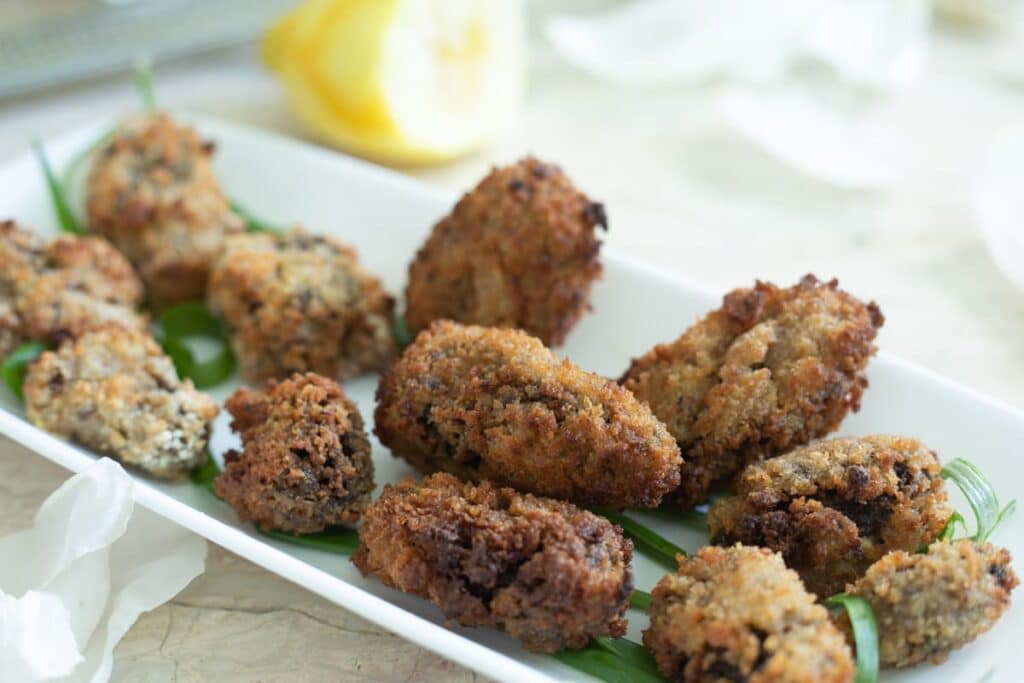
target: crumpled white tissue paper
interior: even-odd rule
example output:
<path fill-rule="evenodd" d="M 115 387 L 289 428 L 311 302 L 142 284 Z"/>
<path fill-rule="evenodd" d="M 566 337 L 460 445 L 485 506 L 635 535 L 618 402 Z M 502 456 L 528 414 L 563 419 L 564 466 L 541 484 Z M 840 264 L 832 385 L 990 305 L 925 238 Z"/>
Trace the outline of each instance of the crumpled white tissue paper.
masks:
<path fill-rule="evenodd" d="M 1020 289 L 1024 291 L 1024 195 L 1021 191 L 1021 181 L 1024 176 L 1024 127 L 1001 131 L 995 136 L 972 189 L 975 215 L 983 238 L 993 259 L 1004 275 Z"/>
<path fill-rule="evenodd" d="M 169 600 L 205 569 L 206 545 L 202 538 L 134 504 L 134 483 L 116 462 L 105 458 L 67 481 L 42 504 L 31 528 L 0 539 L 0 679 L 6 683 L 45 681 L 101 683 L 109 679 L 113 665 L 112 649 L 141 614 Z"/>
<path fill-rule="evenodd" d="M 725 83 L 728 88 L 711 91 L 723 113 L 723 120 L 741 137 L 802 172 L 841 187 L 869 190 L 890 183 L 899 164 L 895 148 L 870 144 L 878 134 L 865 112 L 886 94 L 913 81 L 925 67 L 929 50 L 933 0 L 781 0 L 772 3 L 759 0 L 637 0 L 598 14 L 552 17 L 545 25 L 546 38 L 567 61 L 596 77 L 618 83 L 645 85 L 683 84 L 694 86 Z M 846 90 L 844 97 L 819 97 L 823 81 L 826 91 Z"/>

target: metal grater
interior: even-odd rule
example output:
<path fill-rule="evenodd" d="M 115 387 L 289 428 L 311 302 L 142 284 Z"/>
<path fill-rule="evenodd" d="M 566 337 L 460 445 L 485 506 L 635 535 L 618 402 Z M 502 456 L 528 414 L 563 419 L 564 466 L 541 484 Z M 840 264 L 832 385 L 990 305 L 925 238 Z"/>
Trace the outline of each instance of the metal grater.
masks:
<path fill-rule="evenodd" d="M 134 2 L 92 1 L 64 2 L 64 11 L 54 11 L 54 0 L 21 1 L 16 11 L 0 3 L 0 62 L 0 98 L 129 68 L 143 55 L 158 59 L 181 56 L 206 50 L 240 44 L 254 39 L 284 10 L 295 4 L 294 0 L 138 0 Z"/>

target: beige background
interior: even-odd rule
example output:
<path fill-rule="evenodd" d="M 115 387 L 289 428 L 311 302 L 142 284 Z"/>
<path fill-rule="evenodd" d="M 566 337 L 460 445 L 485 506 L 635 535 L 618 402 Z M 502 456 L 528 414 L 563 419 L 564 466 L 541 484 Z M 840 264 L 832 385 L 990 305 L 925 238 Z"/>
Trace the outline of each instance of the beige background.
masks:
<path fill-rule="evenodd" d="M 562 163 L 583 189 L 606 202 L 611 223 L 608 246 L 721 290 L 749 283 L 756 277 L 788 283 L 809 270 L 823 277 L 835 276 L 858 295 L 877 299 L 888 319 L 880 340 L 882 347 L 1018 407 L 1024 406 L 1024 296 L 996 271 L 973 223 L 968 191 L 980 152 L 997 130 L 1024 112 L 1024 95 L 994 77 L 995 51 L 969 36 L 940 37 L 927 76 L 886 107 L 885 119 L 902 133 L 911 153 L 910 173 L 885 192 L 851 192 L 835 189 L 782 166 L 716 125 L 704 95 L 681 89 L 616 90 L 582 76 L 541 52 L 532 64 L 528 97 L 518 127 L 492 148 L 445 168 L 409 171 L 425 181 L 457 192 L 469 188 L 492 163 L 507 162 L 528 151 Z M 172 602 L 142 617 L 116 650 L 115 681 L 470 681 L 477 676 L 418 648 L 233 555 L 211 546 L 207 572 Z M 219 115 L 289 134 L 302 135 L 283 105 L 277 85 L 256 63 L 251 50 L 242 48 L 158 70 L 158 98 L 176 108 Z M 30 137 L 57 132 L 136 105 L 129 81 L 123 77 L 5 103 L 0 118 L 0 161 L 25 151 Z M 28 525 L 35 508 L 68 474 L 44 460 L 0 438 L 0 534 Z"/>

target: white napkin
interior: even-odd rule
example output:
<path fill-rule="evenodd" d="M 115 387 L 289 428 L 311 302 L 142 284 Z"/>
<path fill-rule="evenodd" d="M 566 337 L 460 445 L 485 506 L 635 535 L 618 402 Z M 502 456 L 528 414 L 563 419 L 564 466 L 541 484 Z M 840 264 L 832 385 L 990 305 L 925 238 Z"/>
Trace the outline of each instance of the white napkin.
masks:
<path fill-rule="evenodd" d="M 739 136 L 799 171 L 844 188 L 871 189 L 890 183 L 901 164 L 895 147 L 873 143 L 881 134 L 869 113 L 887 94 L 913 80 L 926 65 L 930 40 L 931 0 L 716 0 L 635 0 L 609 11 L 578 17 L 552 17 L 545 25 L 546 38 L 567 61 L 596 77 L 622 84 L 706 86 L 727 83 L 727 88 L 708 88 L 723 114 L 722 120 Z"/>
<path fill-rule="evenodd" d="M 87 470 L 69 479 L 42 504 L 30 529 L 0 539 L 0 679 L 6 683 L 46 681 L 102 683 L 110 678 L 113 648 L 141 614 L 169 600 L 205 569 L 206 546 L 204 540 L 143 508 L 134 508 L 134 483 L 118 464 L 104 457 Z"/>

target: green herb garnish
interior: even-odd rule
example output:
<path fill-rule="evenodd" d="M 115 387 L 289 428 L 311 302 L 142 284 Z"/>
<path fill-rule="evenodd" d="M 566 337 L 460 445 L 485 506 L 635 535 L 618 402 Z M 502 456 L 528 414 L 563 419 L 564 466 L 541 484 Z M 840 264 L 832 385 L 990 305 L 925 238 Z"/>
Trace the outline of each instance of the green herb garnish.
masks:
<path fill-rule="evenodd" d="M 153 114 L 157 108 L 155 95 L 153 86 L 152 69 L 152 62 L 148 59 L 141 59 L 137 64 L 136 68 L 135 79 L 136 87 L 142 101 L 144 109 L 147 114 Z"/>
<path fill-rule="evenodd" d="M 872 607 L 863 597 L 842 593 L 829 598 L 823 602 L 827 607 L 841 607 L 845 610 L 850 622 L 854 638 L 857 670 L 854 683 L 873 683 L 877 680 L 879 668 L 879 647 L 877 627 Z"/>
<path fill-rule="evenodd" d="M 605 508 L 592 508 L 592 511 L 605 517 L 622 528 L 624 533 L 636 543 L 636 548 L 664 566 L 673 570 L 677 568 L 676 555 L 687 555 L 684 550 L 642 524 L 628 517 L 623 513 Z"/>
<path fill-rule="evenodd" d="M 235 366 L 234 357 L 219 320 L 210 313 L 203 304 L 196 302 L 186 302 L 164 310 L 159 317 L 161 328 L 161 344 L 174 363 L 176 369 L 181 376 L 190 378 L 198 388 L 208 388 L 219 384 L 231 376 Z M 219 345 L 219 350 L 212 358 L 199 362 L 183 340 L 189 337 L 204 337 L 212 340 Z"/>
<path fill-rule="evenodd" d="M 81 235 L 85 233 L 75 216 L 61 186 L 58 182 L 49 163 L 42 145 L 39 140 L 32 141 L 32 147 L 42 170 L 59 226 L 63 232 Z"/>
<path fill-rule="evenodd" d="M 403 314 L 395 313 L 392 322 L 392 335 L 400 351 L 406 347 L 412 342 L 413 337 L 408 328 L 406 320 Z"/>
<path fill-rule="evenodd" d="M 273 225 L 255 216 L 235 200 L 231 200 L 229 204 L 232 212 L 242 219 L 245 224 L 246 231 L 250 233 L 264 233 L 279 234 L 284 232 L 281 228 Z"/>
<path fill-rule="evenodd" d="M 42 354 L 47 349 L 46 345 L 40 342 L 33 341 L 21 344 L 6 357 L 0 369 L 4 382 L 17 397 L 20 401 L 24 401 L 23 385 L 28 365 Z"/>
<path fill-rule="evenodd" d="M 651 594 L 642 590 L 636 589 L 630 594 L 629 603 L 630 607 L 645 611 L 649 608 L 652 601 Z"/>
<path fill-rule="evenodd" d="M 944 479 L 951 479 L 960 489 L 967 499 L 974 513 L 977 522 L 975 534 L 969 538 L 978 542 L 986 541 L 998 525 L 1014 511 L 1016 504 L 1015 499 L 1000 510 L 997 496 L 991 484 L 973 463 L 958 457 L 943 468 L 941 474 Z M 960 523 L 964 522 L 961 516 Z"/>
<path fill-rule="evenodd" d="M 217 495 L 213 484 L 214 479 L 219 475 L 221 471 L 211 453 L 207 453 L 207 462 L 202 466 L 194 470 L 190 474 L 190 478 L 193 483 L 205 487 L 216 496 Z"/>
<path fill-rule="evenodd" d="M 565 650 L 552 654 L 556 659 L 569 666 L 607 683 L 663 683 L 664 679 L 660 676 L 652 659 L 642 646 L 626 639 L 596 638 L 586 647 L 579 650 Z"/>
<path fill-rule="evenodd" d="M 355 529 L 344 527 L 333 527 L 320 532 L 298 535 L 272 530 L 265 531 L 257 527 L 257 531 L 264 536 L 294 545 L 325 551 L 346 554 L 350 554 L 356 550 L 359 544 L 358 533 Z"/>

